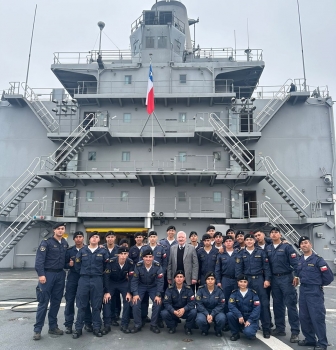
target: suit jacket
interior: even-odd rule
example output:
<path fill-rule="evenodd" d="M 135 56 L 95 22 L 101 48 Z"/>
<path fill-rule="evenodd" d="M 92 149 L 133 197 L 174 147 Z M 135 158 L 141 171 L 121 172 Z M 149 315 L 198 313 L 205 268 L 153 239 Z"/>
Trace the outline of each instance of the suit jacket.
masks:
<path fill-rule="evenodd" d="M 192 245 L 186 243 L 183 257 L 184 271 L 186 280 L 185 281 L 187 285 L 192 285 L 191 279 L 198 280 L 198 273 L 199 267 L 197 255 L 196 250 Z M 168 266 L 167 271 L 167 280 L 173 280 L 173 277 L 177 269 L 177 251 L 180 245 L 176 244 L 170 247 L 170 254 Z"/>

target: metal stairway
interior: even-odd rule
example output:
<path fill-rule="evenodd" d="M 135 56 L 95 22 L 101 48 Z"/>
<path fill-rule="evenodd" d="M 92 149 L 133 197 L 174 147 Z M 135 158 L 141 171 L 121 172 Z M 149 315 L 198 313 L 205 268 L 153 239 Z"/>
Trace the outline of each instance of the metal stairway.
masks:
<path fill-rule="evenodd" d="M 41 122 L 43 126 L 47 129 L 48 132 L 52 132 L 56 131 L 59 127 L 59 123 L 57 122 L 53 116 L 39 99 L 38 97 L 31 88 L 27 85 L 23 83 L 22 82 L 22 87 L 26 93 L 25 101 L 37 117 Z"/>
<path fill-rule="evenodd" d="M 0 236 L 0 263 L 4 258 L 11 250 L 25 235 L 37 222 L 32 218 L 40 212 L 40 209 L 42 209 L 41 202 L 35 199 L 16 219 Z"/>
<path fill-rule="evenodd" d="M 210 113 L 209 119 L 209 123 L 210 123 L 214 130 L 216 140 L 221 144 L 224 148 L 241 167 L 249 171 L 252 171 L 251 166 L 250 168 L 249 163 L 253 160 L 253 156 L 250 152 L 239 140 L 230 130 L 219 118 L 215 113 Z"/>
<path fill-rule="evenodd" d="M 292 82 L 292 79 L 288 79 L 279 90 L 273 97 L 265 106 L 254 119 L 254 123 L 259 127 L 257 131 L 261 131 L 276 113 L 289 98 L 290 98 L 290 94 L 288 94 L 289 89 Z"/>
<path fill-rule="evenodd" d="M 266 180 L 276 191 L 289 205 L 302 219 L 309 216 L 304 210 L 310 205 L 310 202 L 292 182 L 280 171 L 272 159 L 268 156 L 262 159 L 263 164 L 267 172 Z"/>

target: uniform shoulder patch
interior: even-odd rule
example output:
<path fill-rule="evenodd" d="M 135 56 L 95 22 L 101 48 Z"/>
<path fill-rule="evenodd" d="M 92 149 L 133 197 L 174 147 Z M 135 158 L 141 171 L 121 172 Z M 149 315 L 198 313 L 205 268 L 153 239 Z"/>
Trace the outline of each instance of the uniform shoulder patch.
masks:
<path fill-rule="evenodd" d="M 136 266 L 140 266 L 144 263 L 141 261 L 137 263 Z"/>
<path fill-rule="evenodd" d="M 196 298 L 196 300 L 201 300 L 201 296 L 197 295 Z"/>
<path fill-rule="evenodd" d="M 80 258 L 76 258 L 75 262 L 79 263 L 81 261 Z"/>
<path fill-rule="evenodd" d="M 40 246 L 40 251 L 42 251 L 42 252 L 46 250 L 46 247 L 44 246 Z"/>
<path fill-rule="evenodd" d="M 167 288 L 171 289 L 175 286 L 171 285 L 168 285 L 170 286 Z"/>
<path fill-rule="evenodd" d="M 200 285 L 198 289 L 200 289 L 204 288 L 204 285 L 201 286 Z"/>
<path fill-rule="evenodd" d="M 128 257 L 128 261 L 132 266 L 134 264 L 133 260 L 129 258 Z"/>
<path fill-rule="evenodd" d="M 166 300 L 168 300 L 169 298 L 166 294 L 164 298 Z"/>
<path fill-rule="evenodd" d="M 156 261 L 154 262 L 155 266 L 160 266 L 160 264 Z"/>
<path fill-rule="evenodd" d="M 187 285 L 186 286 L 187 289 L 191 289 L 191 287 Z"/>
<path fill-rule="evenodd" d="M 237 289 L 235 289 L 231 292 L 233 293 L 237 291 Z"/>
<path fill-rule="evenodd" d="M 258 294 L 257 293 L 255 290 L 251 289 L 251 290 L 254 294 Z"/>
<path fill-rule="evenodd" d="M 235 302 L 235 299 L 233 298 L 229 298 L 229 302 L 231 303 Z"/>
<path fill-rule="evenodd" d="M 240 263 L 240 258 L 236 258 L 236 263 Z"/>

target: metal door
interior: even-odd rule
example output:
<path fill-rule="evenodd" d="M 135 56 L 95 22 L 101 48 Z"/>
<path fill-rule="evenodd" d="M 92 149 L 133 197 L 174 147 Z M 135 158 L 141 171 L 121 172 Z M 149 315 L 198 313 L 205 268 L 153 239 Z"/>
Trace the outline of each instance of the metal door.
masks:
<path fill-rule="evenodd" d="M 77 190 L 67 190 L 65 191 L 64 204 L 64 216 L 71 217 L 77 216 L 76 215 L 76 206 L 77 194 Z"/>
<path fill-rule="evenodd" d="M 67 169 L 65 170 L 70 171 L 77 171 L 78 161 L 78 154 L 76 154 L 71 161 L 70 160 L 68 164 L 67 165 Z"/>
<path fill-rule="evenodd" d="M 244 214 L 243 207 L 243 192 L 238 190 L 231 190 L 231 217 L 234 218 L 243 218 L 243 212 Z"/>

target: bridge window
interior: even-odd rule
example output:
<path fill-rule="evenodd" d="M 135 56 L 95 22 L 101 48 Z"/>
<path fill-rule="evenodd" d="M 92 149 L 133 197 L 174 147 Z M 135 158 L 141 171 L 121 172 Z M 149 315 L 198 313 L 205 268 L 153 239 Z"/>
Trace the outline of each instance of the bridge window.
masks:
<path fill-rule="evenodd" d="M 220 202 L 222 202 L 222 192 L 213 192 L 213 201 L 217 203 Z"/>
<path fill-rule="evenodd" d="M 181 44 L 181 42 L 175 39 L 174 42 L 174 52 L 180 54 Z"/>
<path fill-rule="evenodd" d="M 123 162 L 127 162 L 130 161 L 130 152 L 128 151 L 124 152 L 122 152 L 122 160 Z"/>
<path fill-rule="evenodd" d="M 132 84 L 132 75 L 125 75 L 125 84 L 128 85 Z"/>
<path fill-rule="evenodd" d="M 95 161 L 96 159 L 96 153 L 95 151 L 92 151 L 88 152 L 88 160 L 91 161 Z"/>
<path fill-rule="evenodd" d="M 131 113 L 124 113 L 123 118 L 123 122 L 126 123 L 130 123 L 131 121 Z"/>
<path fill-rule="evenodd" d="M 94 198 L 94 191 L 87 191 L 86 194 L 86 201 L 88 202 L 92 202 Z"/>
<path fill-rule="evenodd" d="M 121 191 L 121 195 L 120 200 L 123 202 L 128 202 L 129 196 L 129 192 L 127 191 Z"/>
<path fill-rule="evenodd" d="M 186 202 L 187 200 L 187 192 L 178 192 L 178 201 L 181 202 Z"/>
<path fill-rule="evenodd" d="M 167 46 L 167 36 L 159 36 L 158 39 L 158 48 L 166 48 Z"/>
<path fill-rule="evenodd" d="M 187 153 L 185 152 L 179 152 L 178 157 L 179 162 L 184 162 L 186 161 Z"/>
<path fill-rule="evenodd" d="M 150 36 L 146 37 L 146 48 L 154 48 L 154 38 L 153 36 Z"/>
<path fill-rule="evenodd" d="M 187 116 L 185 112 L 181 112 L 180 114 L 179 112 L 179 122 L 184 123 L 188 122 L 187 121 Z"/>
<path fill-rule="evenodd" d="M 180 74 L 180 79 L 179 77 L 180 81 L 180 84 L 186 84 L 187 80 L 187 75 L 185 74 Z"/>

